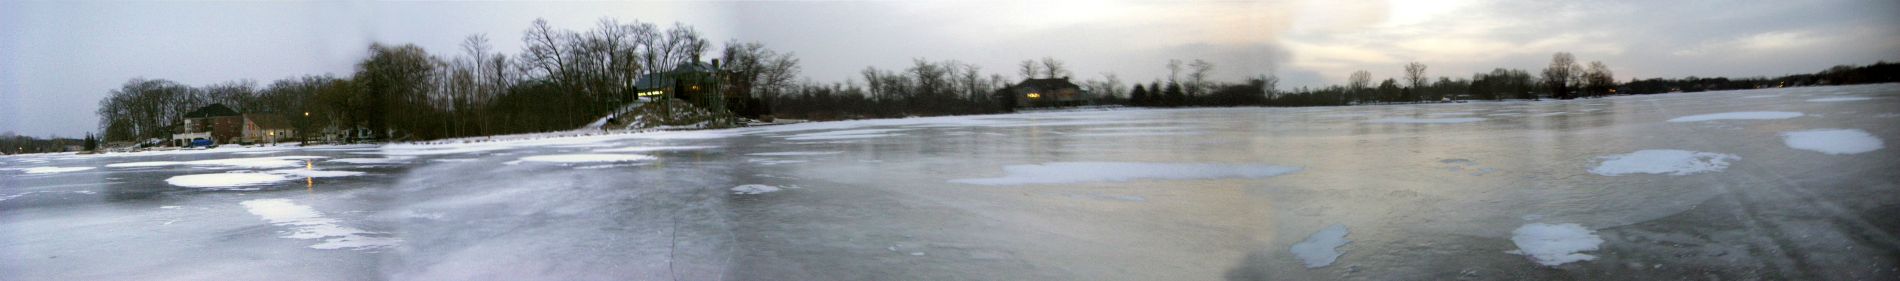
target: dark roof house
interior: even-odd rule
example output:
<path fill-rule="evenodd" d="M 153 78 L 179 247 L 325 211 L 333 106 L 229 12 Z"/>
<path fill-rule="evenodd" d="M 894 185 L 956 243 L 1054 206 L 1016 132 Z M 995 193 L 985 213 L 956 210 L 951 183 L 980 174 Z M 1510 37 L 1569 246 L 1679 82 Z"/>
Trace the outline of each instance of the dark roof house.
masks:
<path fill-rule="evenodd" d="M 236 111 L 222 104 L 212 104 L 192 111 L 184 115 L 185 118 L 202 118 L 213 117 L 236 116 L 240 115 Z"/>
<path fill-rule="evenodd" d="M 1068 77 L 1057 78 L 1027 79 L 1003 89 L 1004 93 L 1013 97 L 1016 107 L 1039 107 L 1072 106 L 1081 105 L 1086 102 L 1083 91 L 1080 86 L 1070 81 Z"/>

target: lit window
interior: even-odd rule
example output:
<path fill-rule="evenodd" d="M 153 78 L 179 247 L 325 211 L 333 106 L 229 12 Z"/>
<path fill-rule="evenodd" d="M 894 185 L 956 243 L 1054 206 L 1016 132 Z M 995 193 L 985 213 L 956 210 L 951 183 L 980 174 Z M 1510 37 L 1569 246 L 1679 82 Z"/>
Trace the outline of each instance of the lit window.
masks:
<path fill-rule="evenodd" d="M 1038 99 L 1042 96 L 1038 93 L 1032 93 L 1034 92 L 1026 94 L 1026 97 L 1032 99 Z"/>

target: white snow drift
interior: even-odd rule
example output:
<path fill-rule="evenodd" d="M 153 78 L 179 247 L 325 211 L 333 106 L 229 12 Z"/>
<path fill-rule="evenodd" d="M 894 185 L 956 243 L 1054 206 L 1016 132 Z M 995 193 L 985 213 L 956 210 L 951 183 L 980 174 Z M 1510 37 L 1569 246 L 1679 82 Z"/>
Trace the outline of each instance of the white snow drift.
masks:
<path fill-rule="evenodd" d="M 1349 233 L 1346 227 L 1341 224 L 1334 224 L 1310 235 L 1303 241 L 1291 246 L 1290 251 L 1309 268 L 1315 268 L 1327 266 L 1335 262 L 1343 254 L 1336 249 L 1349 243 L 1345 238 Z"/>
<path fill-rule="evenodd" d="M 1555 224 L 1533 223 L 1521 226 L 1512 232 L 1513 236 L 1511 239 L 1519 249 L 1512 253 L 1528 256 L 1534 261 L 1545 266 L 1555 266 L 1572 262 L 1594 260 L 1596 256 L 1578 253 L 1584 251 L 1594 251 L 1599 249 L 1599 245 L 1604 241 L 1591 230 L 1574 223 Z"/>
<path fill-rule="evenodd" d="M 241 172 L 228 173 L 202 174 L 176 176 L 166 179 L 166 182 L 174 186 L 219 189 L 237 189 L 234 187 L 241 187 L 268 184 L 291 179 L 284 175 L 263 173 Z"/>
<path fill-rule="evenodd" d="M 1040 165 L 1011 165 L 1003 168 L 1007 176 L 997 178 L 956 179 L 949 182 L 956 183 L 983 185 L 1004 185 L 1049 184 L 1114 181 L 1129 181 L 1143 179 L 1179 180 L 1221 178 L 1264 178 L 1300 171 L 1298 167 L 1266 165 L 1247 165 L 1180 163 L 1099 162 L 1053 162 Z"/>
<path fill-rule="evenodd" d="M 1686 175 L 1705 172 L 1716 172 L 1724 170 L 1729 165 L 1728 161 L 1739 160 L 1738 156 L 1728 154 L 1666 149 L 1656 149 L 1652 150 L 1642 150 L 1627 154 L 1612 155 L 1600 157 L 1604 161 L 1589 172 L 1606 176 L 1615 176 L 1640 173 L 1647 174 L 1657 174 Z"/>
<path fill-rule="evenodd" d="M 1477 122 L 1485 120 L 1484 118 L 1467 117 L 1463 118 L 1422 118 L 1400 117 L 1390 117 L 1388 118 L 1382 118 L 1365 121 L 1367 123 L 1386 123 L 1409 124 L 1443 124 L 1464 123 Z"/>
<path fill-rule="evenodd" d="M 659 151 L 682 150 L 695 150 L 717 148 L 714 146 L 648 146 L 644 147 L 638 146 L 633 147 L 628 147 L 605 149 L 598 149 L 593 152 L 646 152 Z"/>
<path fill-rule="evenodd" d="M 256 188 L 241 188 L 249 186 L 263 185 L 286 181 L 309 178 L 343 177 L 364 175 L 364 172 L 302 169 L 280 169 L 263 172 L 247 172 L 249 171 L 174 176 L 167 179 L 166 182 L 175 186 L 227 190 L 256 190 Z"/>
<path fill-rule="evenodd" d="M 27 168 L 21 171 L 27 174 L 47 174 L 83 171 L 95 169 L 95 167 L 66 167 L 47 166 L 43 167 L 37 167 Z"/>
<path fill-rule="evenodd" d="M 1759 111 L 1753 112 L 1733 112 L 1695 115 L 1679 117 L 1668 120 L 1670 122 L 1695 122 L 1721 120 L 1762 120 L 1785 119 L 1793 118 L 1805 115 L 1799 112 Z"/>
<path fill-rule="evenodd" d="M 629 162 L 651 160 L 656 158 L 651 156 L 634 154 L 558 154 L 554 155 L 543 155 L 523 157 L 519 161 L 534 162 L 563 163 L 594 163 Z"/>
<path fill-rule="evenodd" d="M 208 166 L 219 166 L 231 168 L 256 169 L 285 168 L 305 166 L 305 162 L 300 160 L 322 159 L 329 157 L 317 156 L 280 156 L 276 157 L 234 158 L 191 161 L 182 162 L 168 161 L 120 163 L 106 165 L 106 167 L 120 168 L 170 166 L 175 165 Z"/>
<path fill-rule="evenodd" d="M 1826 98 L 1819 98 L 1806 100 L 1809 102 L 1834 102 L 1857 101 L 1870 100 L 1873 98 L 1865 97 L 1830 97 Z"/>
<path fill-rule="evenodd" d="M 301 239 L 322 239 L 322 242 L 308 247 L 315 249 L 346 249 L 371 250 L 392 247 L 400 243 L 400 239 L 385 236 L 381 233 L 365 231 L 360 229 L 338 225 L 340 220 L 324 217 L 322 213 L 308 206 L 297 204 L 288 199 L 257 199 L 240 202 L 247 211 L 274 225 L 292 229 L 282 238 Z"/>
<path fill-rule="evenodd" d="M 734 194 L 748 195 L 768 193 L 780 191 L 782 190 L 782 188 L 768 185 L 754 184 L 747 184 L 734 187 L 730 189 Z"/>
<path fill-rule="evenodd" d="M 1814 130 L 1787 132 L 1781 133 L 1785 144 L 1791 148 L 1821 152 L 1832 155 L 1857 154 L 1881 149 L 1885 146 L 1882 140 L 1865 131 L 1856 129 L 1818 129 Z"/>

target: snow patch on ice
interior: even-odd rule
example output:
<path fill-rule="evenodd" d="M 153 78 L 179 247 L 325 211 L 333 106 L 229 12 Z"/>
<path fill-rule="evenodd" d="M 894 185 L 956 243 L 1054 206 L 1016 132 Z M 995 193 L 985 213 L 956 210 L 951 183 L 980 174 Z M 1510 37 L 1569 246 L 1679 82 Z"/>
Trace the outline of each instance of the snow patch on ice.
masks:
<path fill-rule="evenodd" d="M 754 184 L 747 184 L 734 187 L 730 189 L 734 194 L 748 195 L 768 193 L 780 191 L 782 190 L 782 188 L 768 185 Z"/>
<path fill-rule="evenodd" d="M 1762 111 L 1755 111 L 1753 112 L 1734 112 L 1694 115 L 1679 117 L 1668 120 L 1668 122 L 1696 122 L 1720 120 L 1762 120 L 1785 119 L 1800 117 L 1805 114 L 1798 112 Z"/>
<path fill-rule="evenodd" d="M 651 146 L 641 147 L 638 146 L 634 147 L 627 147 L 607 149 L 598 149 L 593 152 L 648 152 L 657 151 L 680 150 L 695 150 L 717 148 L 714 146 Z"/>
<path fill-rule="evenodd" d="M 169 178 L 165 181 L 173 186 L 229 190 L 256 190 L 253 188 L 236 188 L 241 187 L 268 184 L 292 179 L 284 175 L 264 173 L 240 172 L 231 173 L 201 174 L 174 176 Z"/>
<path fill-rule="evenodd" d="M 386 157 L 384 158 L 351 158 L 333 159 L 324 162 L 333 162 L 355 164 L 403 164 L 414 157 Z"/>
<path fill-rule="evenodd" d="M 1308 236 L 1304 241 L 1291 245 L 1290 251 L 1309 268 L 1325 267 L 1335 262 L 1343 254 L 1336 249 L 1349 243 L 1345 238 L 1349 233 L 1347 228 L 1341 224 L 1334 224 Z"/>
<path fill-rule="evenodd" d="M 830 155 L 842 153 L 838 151 L 795 151 L 793 152 L 777 152 L 755 153 L 746 154 L 752 156 L 807 156 Z"/>
<path fill-rule="evenodd" d="M 1607 176 L 1615 176 L 1640 173 L 1655 174 L 1686 175 L 1705 172 L 1718 172 L 1724 170 L 1729 165 L 1729 161 L 1738 160 L 1739 156 L 1728 154 L 1666 149 L 1656 149 L 1654 150 L 1642 150 L 1627 154 L 1612 155 L 1599 157 L 1603 162 L 1598 166 L 1590 170 L 1591 173 Z"/>
<path fill-rule="evenodd" d="M 1834 102 L 1857 101 L 1870 100 L 1874 98 L 1866 97 L 1830 97 L 1826 98 L 1819 98 L 1806 100 L 1809 102 Z"/>
<path fill-rule="evenodd" d="M 120 163 L 106 165 L 106 167 L 122 168 L 135 167 L 150 167 L 180 165 L 205 166 L 220 166 L 232 168 L 258 169 L 281 168 L 286 168 L 304 166 L 305 162 L 300 160 L 323 159 L 329 157 L 317 156 L 281 156 L 277 157 L 235 158 L 203 160 L 182 162 L 168 161 Z"/>
<path fill-rule="evenodd" d="M 634 154 L 558 154 L 556 155 L 545 155 L 522 157 L 518 161 L 535 162 L 564 163 L 591 163 L 614 162 L 628 162 L 652 160 L 657 158 L 651 156 Z"/>
<path fill-rule="evenodd" d="M 893 134 L 889 132 L 903 131 L 907 129 L 857 129 L 855 130 L 846 130 L 811 133 L 793 135 L 785 138 L 787 140 L 799 141 L 808 140 L 826 140 L 875 138 L 902 135 L 900 134 Z"/>
<path fill-rule="evenodd" d="M 1519 249 L 1512 253 L 1527 256 L 1539 264 L 1546 266 L 1555 266 L 1572 262 L 1594 260 L 1596 256 L 1578 253 L 1584 251 L 1594 251 L 1599 249 L 1599 245 L 1604 241 L 1591 230 L 1574 223 L 1555 224 L 1531 223 L 1522 226 L 1513 231 L 1511 239 Z"/>
<path fill-rule="evenodd" d="M 1856 154 L 1878 150 L 1884 148 L 1884 144 L 1882 140 L 1865 131 L 1856 129 L 1819 129 L 1813 130 L 1786 132 L 1781 133 L 1785 144 L 1790 148 L 1814 151 L 1832 155 Z"/>
<path fill-rule="evenodd" d="M 322 239 L 322 242 L 308 247 L 315 249 L 339 249 L 372 250 L 395 247 L 402 240 L 392 237 L 388 237 L 383 233 L 365 231 L 360 229 L 339 225 L 339 220 L 325 217 L 322 213 L 308 206 L 297 204 L 288 199 L 257 199 L 240 202 L 247 211 L 274 225 L 291 228 L 289 232 L 281 237 L 295 239 Z"/>
<path fill-rule="evenodd" d="M 283 169 L 268 171 L 267 173 L 299 177 L 321 178 L 332 177 L 340 177 L 364 175 L 364 172 L 350 171 L 317 170 L 303 169 Z"/>
<path fill-rule="evenodd" d="M 1012 165 L 1003 167 L 1006 176 L 995 178 L 956 179 L 948 182 L 981 185 L 1005 185 L 1050 184 L 1113 181 L 1117 182 L 1145 179 L 1179 180 L 1225 178 L 1266 178 L 1299 171 L 1298 167 L 1263 165 L 1204 164 L 1192 163 L 1150 163 L 1128 162 L 1052 162 L 1039 165 Z"/>
<path fill-rule="evenodd" d="M 1139 136 L 1192 136 L 1205 134 L 1203 132 L 1187 131 L 1159 131 L 1157 132 L 1113 132 L 1091 133 L 1080 133 L 1068 134 L 1065 136 L 1076 137 L 1116 137 Z"/>
<path fill-rule="evenodd" d="M 1477 122 L 1485 120 L 1484 118 L 1467 117 L 1463 118 L 1422 118 L 1400 117 L 1390 117 L 1388 118 L 1382 118 L 1365 121 L 1367 123 L 1386 123 L 1409 124 L 1443 124 L 1464 123 Z"/>
<path fill-rule="evenodd" d="M 47 166 L 43 167 L 37 167 L 27 168 L 21 171 L 27 174 L 47 174 L 83 171 L 95 169 L 95 167 L 66 167 Z"/>
<path fill-rule="evenodd" d="M 357 176 L 366 174 L 362 172 L 302 169 L 281 169 L 262 172 L 236 172 L 174 176 L 165 180 L 171 185 L 184 187 L 203 188 L 217 190 L 257 190 L 257 188 L 241 188 L 249 186 L 263 185 L 303 178 L 319 178 Z"/>
<path fill-rule="evenodd" d="M 107 164 L 106 167 L 117 168 L 149 167 L 169 166 L 178 165 L 183 165 L 185 162 L 167 161 L 155 161 L 151 162 L 139 162 L 121 163 Z"/>

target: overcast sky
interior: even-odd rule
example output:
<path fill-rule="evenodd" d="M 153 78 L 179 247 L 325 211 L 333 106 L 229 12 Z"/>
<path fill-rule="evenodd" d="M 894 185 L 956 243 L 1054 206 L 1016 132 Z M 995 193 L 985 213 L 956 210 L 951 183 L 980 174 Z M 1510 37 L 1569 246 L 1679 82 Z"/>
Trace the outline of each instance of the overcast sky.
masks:
<path fill-rule="evenodd" d="M 764 42 L 771 49 L 795 53 L 802 61 L 805 76 L 817 82 L 851 79 L 867 66 L 899 70 L 915 58 L 965 61 L 1014 78 L 1014 61 L 1049 56 L 1064 60 L 1080 81 L 1111 72 L 1130 82 L 1164 78 L 1167 59 L 1204 59 L 1216 64 L 1216 78 L 1227 81 L 1268 73 L 1283 78 L 1282 88 L 1339 84 L 1352 70 L 1367 70 L 1380 79 L 1399 75 L 1405 62 L 1424 62 L 1429 75 L 1463 77 L 1497 67 L 1539 69 L 1554 52 L 1569 51 L 1583 61 L 1603 61 L 1625 82 L 1631 77 L 1764 76 L 1814 72 L 1834 65 L 1900 61 L 1900 1 L 1304 1 L 1120 2 L 1092 1 L 918 2 L 545 2 L 541 3 L 347 2 L 40 2 L 0 0 L 0 130 L 35 136 L 74 136 L 97 130 L 96 104 L 109 92 L 134 77 L 168 79 L 196 86 L 248 78 L 263 86 L 274 80 L 310 74 L 348 75 L 371 42 L 414 43 L 435 53 L 454 54 L 462 37 L 486 33 L 501 51 L 517 52 L 522 31 L 537 17 L 563 29 L 586 30 L 602 18 L 659 23 L 683 22 L 695 26 L 717 45 L 729 39 Z"/>

